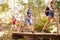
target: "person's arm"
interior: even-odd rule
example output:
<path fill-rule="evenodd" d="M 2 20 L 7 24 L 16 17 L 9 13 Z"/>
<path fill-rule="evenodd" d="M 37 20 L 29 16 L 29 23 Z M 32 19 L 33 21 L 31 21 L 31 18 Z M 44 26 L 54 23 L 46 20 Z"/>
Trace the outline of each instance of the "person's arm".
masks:
<path fill-rule="evenodd" d="M 48 5 L 48 6 L 51 12 L 53 9 L 51 7 L 51 5 Z"/>
<path fill-rule="evenodd" d="M 33 18 L 32 11 L 31 12 L 31 18 Z"/>
<path fill-rule="evenodd" d="M 51 10 L 46 10 L 46 12 L 49 12 Z"/>
<path fill-rule="evenodd" d="M 26 8 L 25 13 L 24 15 L 27 16 L 27 10 Z"/>

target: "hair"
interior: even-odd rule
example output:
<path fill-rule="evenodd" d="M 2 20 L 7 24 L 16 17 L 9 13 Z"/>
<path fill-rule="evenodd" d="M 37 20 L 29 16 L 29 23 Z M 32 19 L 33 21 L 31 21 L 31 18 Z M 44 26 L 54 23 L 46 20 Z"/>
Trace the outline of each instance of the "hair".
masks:
<path fill-rule="evenodd" d="M 51 1 L 50 4 L 53 4 L 54 1 Z"/>
<path fill-rule="evenodd" d="M 22 12 L 22 10 L 19 10 L 19 12 Z"/>

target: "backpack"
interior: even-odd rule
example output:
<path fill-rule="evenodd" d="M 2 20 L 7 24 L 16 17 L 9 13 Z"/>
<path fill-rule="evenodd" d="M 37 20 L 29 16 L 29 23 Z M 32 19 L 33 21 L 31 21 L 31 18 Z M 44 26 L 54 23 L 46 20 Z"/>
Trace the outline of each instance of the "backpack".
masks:
<path fill-rule="evenodd" d="M 46 12 L 48 10 L 50 10 L 49 7 L 46 7 L 45 11 L 45 15 L 46 15 L 47 17 L 49 12 Z"/>

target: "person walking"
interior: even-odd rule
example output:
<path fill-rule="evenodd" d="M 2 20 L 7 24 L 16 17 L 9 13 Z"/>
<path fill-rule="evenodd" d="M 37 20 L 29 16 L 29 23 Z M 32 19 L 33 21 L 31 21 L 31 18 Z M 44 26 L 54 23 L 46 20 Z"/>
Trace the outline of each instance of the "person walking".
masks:
<path fill-rule="evenodd" d="M 25 28 L 26 26 L 29 22 L 29 26 L 31 27 L 29 27 L 32 33 L 33 31 L 34 33 L 34 29 L 32 25 L 33 25 L 32 20 L 32 16 L 31 7 L 29 5 L 28 7 L 25 11 L 25 19 L 24 24 Z"/>
<path fill-rule="evenodd" d="M 53 0 L 48 4 L 50 5 L 46 7 L 45 13 L 47 17 L 46 23 L 45 24 L 42 30 L 42 32 L 47 32 L 47 30 L 46 30 L 48 27 L 51 20 L 52 18 L 56 23 L 57 25 L 57 21 L 58 21 L 56 16 L 54 14 L 54 1 Z"/>

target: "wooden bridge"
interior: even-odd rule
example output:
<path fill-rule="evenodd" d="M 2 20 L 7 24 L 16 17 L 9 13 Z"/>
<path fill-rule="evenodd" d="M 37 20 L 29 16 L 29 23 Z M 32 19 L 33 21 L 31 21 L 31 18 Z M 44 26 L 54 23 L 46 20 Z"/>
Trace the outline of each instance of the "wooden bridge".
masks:
<path fill-rule="evenodd" d="M 18 40 L 17 39 L 22 37 L 26 39 L 27 40 L 41 40 L 39 39 L 37 38 L 44 38 L 42 40 L 60 40 L 60 36 L 59 31 L 60 23 L 57 28 L 57 33 L 47 33 L 35 32 L 34 33 L 30 32 L 22 32 L 18 33 L 14 32 L 12 33 L 12 37 L 14 40 Z"/>
<path fill-rule="evenodd" d="M 58 24 L 57 27 L 57 33 L 47 33 L 35 32 L 36 33 L 29 32 L 25 32 L 15 33 L 17 32 L 12 33 L 12 38 L 15 40 L 16 40 L 21 37 L 23 37 L 27 40 L 41 40 L 39 39 L 37 38 L 44 38 L 42 40 L 60 40 L 60 36 L 59 31 L 60 24 Z"/>
<path fill-rule="evenodd" d="M 12 36 L 13 39 L 16 40 L 18 38 L 23 37 L 27 40 L 39 40 L 36 38 L 40 37 L 41 38 L 46 38 L 44 39 L 47 40 L 60 40 L 60 34 L 54 33 L 42 33 L 38 32 L 37 34 L 37 32 L 33 33 L 29 32 L 24 32 L 18 33 L 14 32 Z M 49 38 L 49 39 L 45 39 L 47 38 Z"/>

